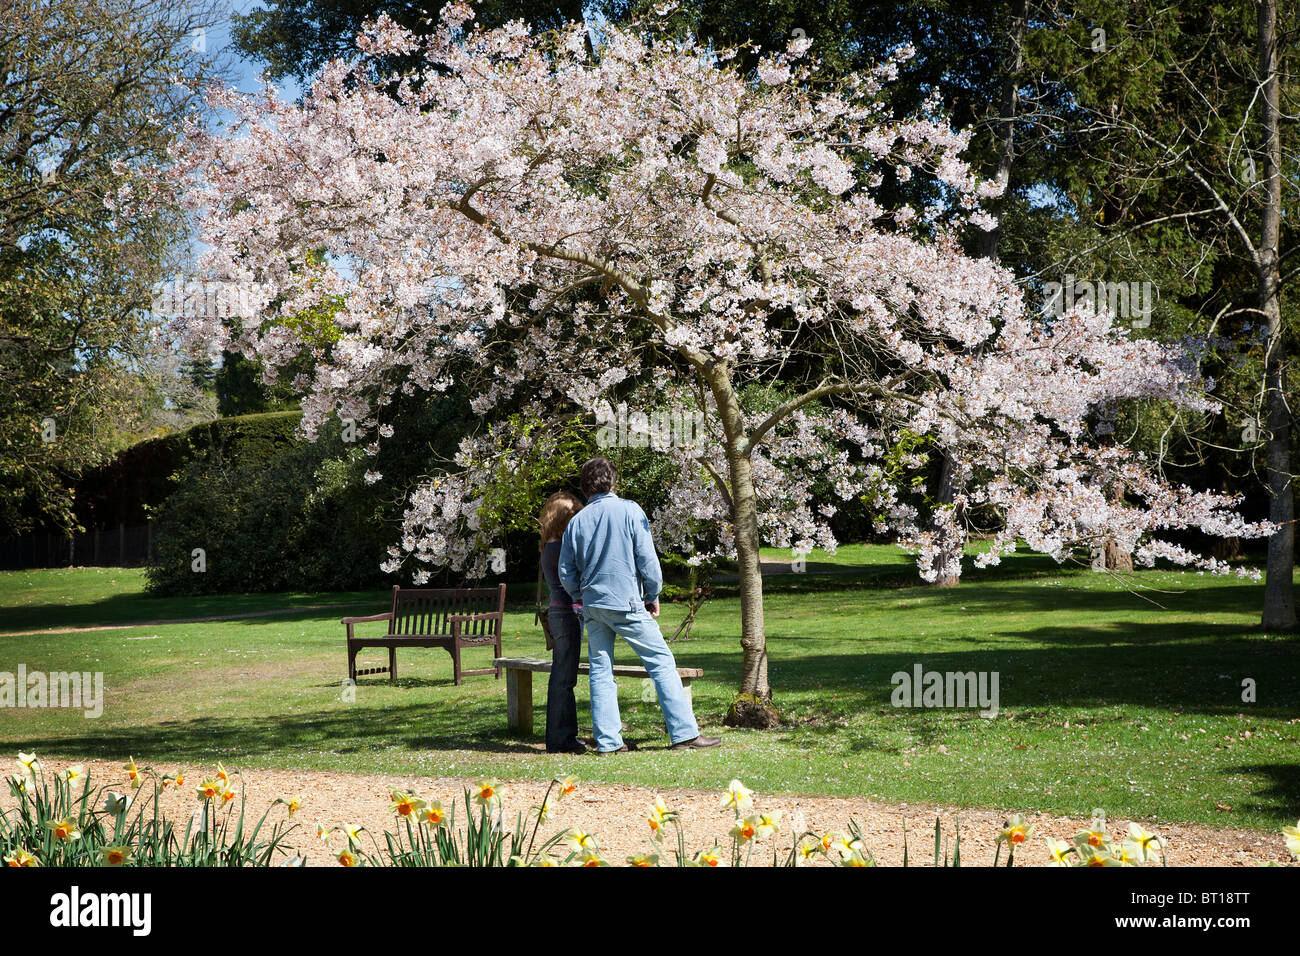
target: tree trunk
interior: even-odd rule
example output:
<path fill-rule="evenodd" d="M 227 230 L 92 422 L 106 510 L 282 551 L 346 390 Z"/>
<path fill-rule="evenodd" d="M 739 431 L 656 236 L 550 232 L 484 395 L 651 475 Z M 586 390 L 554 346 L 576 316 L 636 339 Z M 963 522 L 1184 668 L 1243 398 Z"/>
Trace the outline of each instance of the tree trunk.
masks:
<path fill-rule="evenodd" d="M 1265 144 L 1266 198 L 1261 219 L 1261 237 L 1257 258 L 1257 301 L 1266 323 L 1267 347 L 1265 362 L 1265 413 L 1268 432 L 1265 459 L 1267 482 L 1271 498 L 1269 518 L 1278 528 L 1269 540 L 1264 607 L 1261 622 L 1266 630 L 1294 630 L 1297 624 L 1293 586 L 1294 546 L 1294 511 L 1290 469 L 1291 426 L 1285 396 L 1285 353 L 1279 296 L 1280 268 L 1278 256 L 1282 195 L 1279 117 L 1279 82 L 1276 43 L 1276 0 L 1262 0 L 1258 7 L 1258 63 L 1261 82 Z"/>
<path fill-rule="evenodd" d="M 764 620 L 762 576 L 757 500 L 743 415 L 726 366 L 719 364 L 708 369 L 707 380 L 717 402 L 719 415 L 725 433 L 731 513 L 735 536 L 741 611 L 742 674 L 740 686 L 724 720 L 725 725 L 766 729 L 779 724 L 779 715 L 771 701 Z"/>

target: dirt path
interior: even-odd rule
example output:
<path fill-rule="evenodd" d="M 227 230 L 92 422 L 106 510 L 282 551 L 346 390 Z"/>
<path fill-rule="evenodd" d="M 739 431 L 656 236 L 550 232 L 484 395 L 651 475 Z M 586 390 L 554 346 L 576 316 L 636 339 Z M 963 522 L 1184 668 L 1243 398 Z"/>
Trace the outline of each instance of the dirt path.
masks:
<path fill-rule="evenodd" d="M 932 855 L 934 819 L 939 816 L 948 834 L 959 816 L 965 865 L 986 865 L 993 860 L 996 834 L 1005 817 L 994 810 L 964 810 L 926 804 L 889 804 L 850 798 L 771 796 L 759 793 L 754 798 L 758 811 L 780 811 L 782 832 L 776 841 L 783 854 L 789 850 L 792 826 L 820 833 L 844 831 L 850 818 L 858 822 L 867 846 L 881 864 L 902 864 L 904 819 L 909 827 L 909 853 L 911 865 L 928 865 Z M 289 842 L 306 854 L 309 865 L 334 865 L 315 838 L 316 825 L 361 824 L 377 834 L 392 823 L 388 794 L 395 787 L 449 803 L 476 781 L 465 779 L 251 769 L 241 768 L 250 811 L 257 814 L 276 797 L 300 794 L 303 806 L 294 819 L 302 825 Z M 539 831 L 544 837 L 571 827 L 595 834 L 608 860 L 617 864 L 648 847 L 646 812 L 657 794 L 671 809 L 680 810 L 689 850 L 728 844 L 732 813 L 720 807 L 718 793 L 693 790 L 581 784 L 578 791 L 558 804 L 553 816 Z M 1223 830 L 1194 825 L 1148 826 L 1167 840 L 1169 865 L 1257 865 L 1270 861 L 1284 862 L 1288 858 L 1281 834 L 1246 830 Z M 1044 834 L 1068 840 L 1088 823 L 1085 819 L 1034 815 L 1028 819 L 1037 826 L 1022 860 L 1030 865 L 1046 862 Z M 540 803 L 546 788 L 545 782 L 503 782 L 507 820 Z M 163 808 L 180 820 L 195 807 L 193 788 L 206 768 L 187 767 L 185 790 L 166 794 Z M 85 761 L 95 785 L 125 780 L 121 764 Z M 755 862 L 771 860 L 773 841 L 762 841 L 755 850 Z M 1112 819 L 1109 826 L 1116 837 L 1127 830 L 1127 819 Z M 570 769 L 580 779 L 584 761 L 603 758 L 578 757 Z M 48 761 L 46 771 L 62 769 L 67 762 Z M 0 805 L 10 806 L 14 799 L 5 792 Z M 158 767 L 162 773 L 182 768 Z M 276 807 L 271 819 L 286 811 Z"/>

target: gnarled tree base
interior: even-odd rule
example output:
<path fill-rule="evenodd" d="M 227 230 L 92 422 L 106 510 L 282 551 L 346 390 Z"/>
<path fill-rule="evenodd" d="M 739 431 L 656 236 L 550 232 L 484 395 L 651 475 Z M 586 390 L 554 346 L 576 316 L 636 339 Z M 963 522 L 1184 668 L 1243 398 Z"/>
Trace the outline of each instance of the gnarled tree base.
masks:
<path fill-rule="evenodd" d="M 769 698 L 764 698 L 751 694 L 738 694 L 733 700 L 724 719 L 724 726 L 766 730 L 775 728 L 780 722 L 779 713 Z"/>

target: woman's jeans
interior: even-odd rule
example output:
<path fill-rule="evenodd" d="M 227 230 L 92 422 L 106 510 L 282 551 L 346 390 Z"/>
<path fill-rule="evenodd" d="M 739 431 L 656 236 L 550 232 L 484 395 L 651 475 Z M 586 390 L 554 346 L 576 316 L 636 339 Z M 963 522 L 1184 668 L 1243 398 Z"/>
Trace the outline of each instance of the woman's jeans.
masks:
<path fill-rule="evenodd" d="M 548 686 L 546 714 L 546 748 L 548 752 L 567 751 L 577 744 L 578 725 L 575 691 L 582 640 L 582 622 L 572 610 L 566 607 L 552 606 L 548 610 L 548 625 L 553 638 L 552 665 Z"/>

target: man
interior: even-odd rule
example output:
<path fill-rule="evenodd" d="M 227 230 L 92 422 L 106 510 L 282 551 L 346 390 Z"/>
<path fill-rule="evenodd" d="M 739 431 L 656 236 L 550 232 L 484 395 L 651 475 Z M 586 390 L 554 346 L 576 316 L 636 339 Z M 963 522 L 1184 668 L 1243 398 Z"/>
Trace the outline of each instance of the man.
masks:
<path fill-rule="evenodd" d="M 646 515 L 636 503 L 614 495 L 616 472 L 609 460 L 599 457 L 586 462 L 581 468 L 581 490 L 588 504 L 571 519 L 562 537 L 558 573 L 567 593 L 580 599 L 588 637 L 592 722 L 598 753 L 629 750 L 621 735 L 621 722 L 613 673 L 613 651 L 615 634 L 624 639 L 638 655 L 653 681 L 673 749 L 705 748 L 720 745 L 720 739 L 700 736 L 692 708 L 677 672 L 674 658 L 653 618 L 658 616 L 662 575 Z"/>

